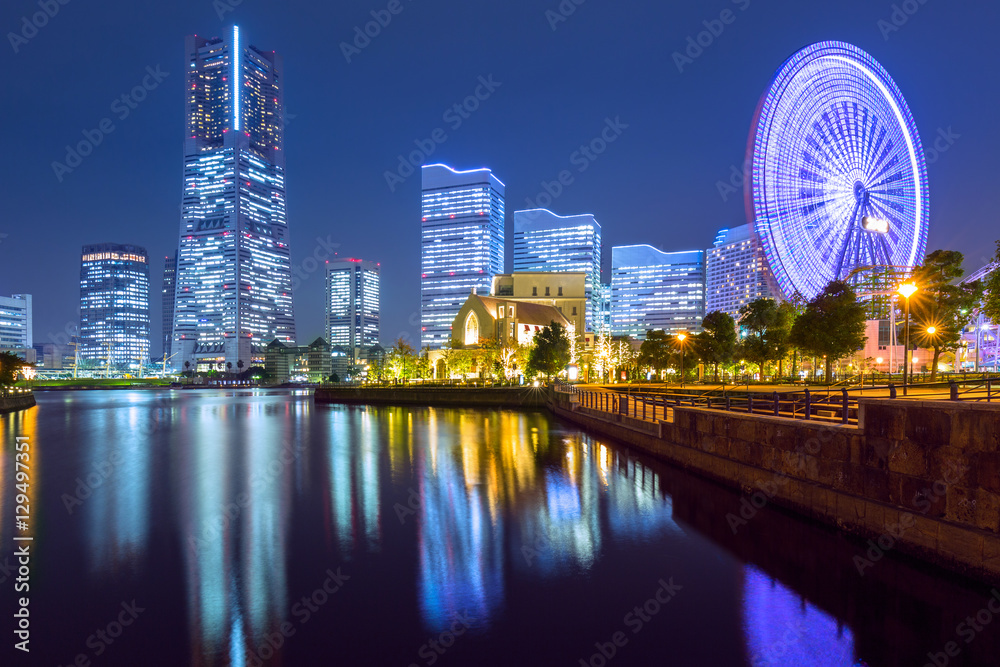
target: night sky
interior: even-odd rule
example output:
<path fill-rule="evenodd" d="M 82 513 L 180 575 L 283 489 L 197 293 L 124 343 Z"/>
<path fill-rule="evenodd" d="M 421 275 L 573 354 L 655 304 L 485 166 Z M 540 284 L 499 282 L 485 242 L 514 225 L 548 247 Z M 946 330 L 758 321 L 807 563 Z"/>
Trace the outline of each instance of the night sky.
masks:
<path fill-rule="evenodd" d="M 908 101 L 926 149 L 940 136 L 945 152 L 929 154 L 931 223 L 928 247 L 964 251 L 967 271 L 987 263 L 1000 230 L 991 201 L 998 187 L 1000 70 L 996 47 L 1000 10 L 996 2 L 910 1 L 892 25 L 893 3 L 853 0 L 822 2 L 743 0 L 650 3 L 631 0 L 563 0 L 564 15 L 558 1 L 434 2 L 399 0 L 401 9 L 366 47 L 346 58 L 340 45 L 390 4 L 388 0 L 330 2 L 205 0 L 166 3 L 68 0 L 51 19 L 25 42 L 8 34 L 23 32 L 23 18 L 40 11 L 37 1 L 5 0 L 0 15 L 3 32 L 3 126 L 8 143 L 3 168 L 3 213 L 0 219 L 0 294 L 33 293 L 35 343 L 47 342 L 77 320 L 80 246 L 103 241 L 142 244 L 151 254 L 153 355 L 160 354 L 160 283 L 164 256 L 174 253 L 178 237 L 183 127 L 183 41 L 186 34 L 221 35 L 237 22 L 246 41 L 284 56 L 288 212 L 294 265 L 318 248 L 317 238 L 339 244 L 339 254 L 380 261 L 382 266 L 382 342 L 419 332 L 419 169 L 391 192 L 384 174 L 440 127 L 447 136 L 428 159 L 462 169 L 489 166 L 507 186 L 508 271 L 513 211 L 523 208 L 566 168 L 575 178 L 548 208 L 560 214 L 594 213 L 603 227 L 606 281 L 612 245 L 646 243 L 668 250 L 707 249 L 718 229 L 746 222 L 742 192 L 721 195 L 718 187 L 742 166 L 752 116 L 775 71 L 795 50 L 819 40 L 841 39 L 868 51 L 887 69 Z M 323 334 L 323 273 L 319 269 L 294 296 L 300 343 Z M 58 178 L 51 165 L 107 117 L 115 127 L 79 166 Z M 168 74 L 126 118 L 115 100 L 143 81 L 148 67 Z M 608 119 L 627 125 L 601 156 L 583 166 L 575 151 L 599 136 Z M 490 77 L 500 84 L 459 127 L 449 110 Z M 679 72 L 673 56 L 705 29 L 705 20 L 722 33 Z M 731 24 L 712 23 L 728 8 Z"/>

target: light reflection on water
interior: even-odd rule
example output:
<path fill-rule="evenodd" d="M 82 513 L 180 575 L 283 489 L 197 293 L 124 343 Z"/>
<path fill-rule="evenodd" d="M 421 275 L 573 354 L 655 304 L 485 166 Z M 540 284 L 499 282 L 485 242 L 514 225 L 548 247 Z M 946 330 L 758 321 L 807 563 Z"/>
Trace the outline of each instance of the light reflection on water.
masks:
<path fill-rule="evenodd" d="M 480 638 L 550 600 L 524 597 L 524 590 L 564 586 L 612 590 L 626 584 L 632 567 L 665 576 L 688 569 L 689 577 L 725 581 L 731 571 L 735 585 L 713 592 L 739 612 L 739 623 L 716 628 L 733 665 L 856 665 L 855 630 L 753 565 L 741 563 L 689 524 L 698 514 L 698 497 L 672 498 L 664 467 L 628 455 L 623 449 L 555 424 L 545 413 L 379 407 L 313 406 L 310 395 L 263 391 L 175 392 L 92 392 L 42 396 L 40 408 L 5 420 L 0 435 L 36 434 L 35 494 L 46 474 L 56 490 L 47 490 L 50 540 L 79 533 L 93 587 L 88 595 L 99 598 L 106 587 L 119 586 L 111 595 L 126 597 L 142 586 L 164 599 L 176 588 L 185 608 L 172 610 L 171 620 L 187 626 L 186 660 L 199 665 L 278 664 L 295 643 L 261 653 L 269 638 L 290 623 L 302 638 L 315 631 L 319 642 L 343 642 L 339 629 L 360 617 L 385 616 L 388 604 L 405 652 L 420 638 L 447 628 L 461 613 L 471 616 Z M 320 583 L 314 576 L 340 564 L 354 577 L 327 613 L 339 619 L 333 626 L 305 625 L 293 612 L 298 601 Z M 107 475 L 70 514 L 56 497 L 93 472 Z M 8 457 L 0 461 L 2 538 L 9 542 L 13 473 Z M 592 601 L 609 618 L 606 636 L 637 598 Z M 570 624 L 583 623 L 594 610 L 560 608 Z M 606 638 L 588 633 L 577 642 L 581 651 Z M 681 502 L 688 523 L 675 518 L 674 502 Z M 709 518 L 725 528 L 724 512 Z M 671 622 L 656 631 L 669 638 Z M 644 596 L 653 580 L 637 588 Z"/>

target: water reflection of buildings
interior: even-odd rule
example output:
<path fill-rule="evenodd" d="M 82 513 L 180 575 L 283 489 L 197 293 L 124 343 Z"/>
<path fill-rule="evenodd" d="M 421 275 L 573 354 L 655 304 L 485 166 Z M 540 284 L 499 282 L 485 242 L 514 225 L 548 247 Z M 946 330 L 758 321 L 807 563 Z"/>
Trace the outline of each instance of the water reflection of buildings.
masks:
<path fill-rule="evenodd" d="M 855 661 L 854 640 L 851 630 L 777 581 L 769 577 L 751 565 L 746 565 L 744 577 L 743 626 L 749 662 L 752 667 L 766 667 L 820 665 L 827 667 L 849 667 L 859 664 Z"/>
<path fill-rule="evenodd" d="M 264 646 L 266 634 L 275 632 L 288 613 L 287 586 L 288 529 L 293 488 L 304 471 L 309 442 L 304 436 L 309 410 L 303 400 L 274 402 L 263 399 L 236 403 L 221 403 L 183 407 L 178 417 L 177 439 L 185 444 L 182 451 L 181 505 L 191 627 L 192 664 L 250 664 L 246 657 L 254 655 Z"/>
<path fill-rule="evenodd" d="M 378 551 L 380 544 L 380 469 L 379 460 L 381 453 L 384 423 L 367 410 L 332 413 L 328 448 L 332 521 L 337 543 L 342 556 L 349 560 L 360 536 L 369 551 Z M 392 431 L 391 422 L 387 430 Z"/>
<path fill-rule="evenodd" d="M 118 575 L 123 567 L 135 572 L 140 571 L 145 560 L 150 528 L 151 476 L 154 447 L 149 436 L 169 420 L 166 407 L 150 405 L 149 396 L 130 393 L 112 398 L 123 405 L 87 412 L 92 418 L 84 428 L 99 436 L 86 438 L 82 443 L 81 485 L 90 495 L 77 510 L 85 517 L 91 570 Z M 76 496 L 81 498 L 81 490 L 75 489 Z"/>
<path fill-rule="evenodd" d="M 330 410 L 329 464 L 331 524 L 340 553 L 348 558 L 356 550 L 378 551 L 381 538 L 380 494 L 386 476 L 380 466 L 387 447 L 389 472 L 396 487 L 412 483 L 413 517 L 409 519 L 409 505 L 396 505 L 405 512 L 398 518 L 416 520 L 418 560 L 418 594 L 425 624 L 431 629 L 444 628 L 463 611 L 487 625 L 503 602 L 505 564 L 547 576 L 566 573 L 566 566 L 589 569 L 607 540 L 642 539 L 680 530 L 673 521 L 670 501 L 661 494 L 656 473 L 635 460 L 622 457 L 584 436 L 562 437 L 543 414 L 391 408 L 347 408 Z M 393 495 L 407 495 L 397 487 Z"/>
<path fill-rule="evenodd" d="M 5 414 L 0 422 L 0 438 L 4 447 L 3 454 L 0 458 L 0 524 L 0 536 L 5 544 L 11 544 L 14 534 L 36 536 L 36 522 L 29 517 L 29 528 L 27 532 L 16 530 L 15 519 L 15 503 L 17 494 L 22 490 L 16 487 L 18 469 L 15 456 L 15 444 L 17 437 L 25 437 L 30 444 L 30 482 L 27 491 L 29 509 L 39 507 L 38 489 L 45 478 L 45 470 L 42 466 L 42 445 L 37 438 L 37 426 L 38 408 L 32 408 Z"/>

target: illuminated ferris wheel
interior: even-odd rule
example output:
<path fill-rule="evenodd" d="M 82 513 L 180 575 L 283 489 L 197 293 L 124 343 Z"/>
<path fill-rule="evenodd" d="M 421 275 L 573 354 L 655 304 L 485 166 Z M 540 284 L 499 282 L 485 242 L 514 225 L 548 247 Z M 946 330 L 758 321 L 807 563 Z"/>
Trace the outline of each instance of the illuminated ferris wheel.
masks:
<path fill-rule="evenodd" d="M 798 51 L 778 70 L 756 113 L 749 146 L 752 176 L 748 186 L 748 213 L 752 210 L 754 226 L 775 279 L 787 298 L 796 293 L 811 299 L 832 280 L 859 280 L 861 267 L 910 267 L 921 263 L 926 244 L 928 220 L 928 190 L 925 158 L 913 117 L 897 86 L 880 64 L 860 48 L 841 42 L 820 42 Z"/>

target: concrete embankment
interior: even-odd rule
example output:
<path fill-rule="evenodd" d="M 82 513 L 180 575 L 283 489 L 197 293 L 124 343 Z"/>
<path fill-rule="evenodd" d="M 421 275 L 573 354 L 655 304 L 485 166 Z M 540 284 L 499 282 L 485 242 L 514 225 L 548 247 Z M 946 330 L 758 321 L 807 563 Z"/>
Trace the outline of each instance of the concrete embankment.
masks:
<path fill-rule="evenodd" d="M 633 446 L 676 465 L 744 491 L 749 495 L 740 512 L 717 518 L 735 532 L 754 518 L 757 509 L 771 502 L 871 540 L 854 561 L 862 575 L 888 552 L 896 550 L 976 578 L 1000 584 L 1000 405 L 963 402 L 862 399 L 858 426 L 838 425 L 696 408 L 674 407 L 672 421 L 646 421 L 579 406 L 574 395 L 554 393 L 548 407 L 561 418 Z"/>
<path fill-rule="evenodd" d="M 450 407 L 503 407 L 512 409 L 545 407 L 547 402 L 547 390 L 533 387 L 496 387 L 476 388 L 447 386 L 410 388 L 376 387 L 347 387 L 318 387 L 314 395 L 316 404 L 348 403 L 403 405 L 420 405 Z"/>
<path fill-rule="evenodd" d="M 0 413 L 4 413 L 27 409 L 36 405 L 35 397 L 30 391 L 25 393 L 0 396 Z"/>

